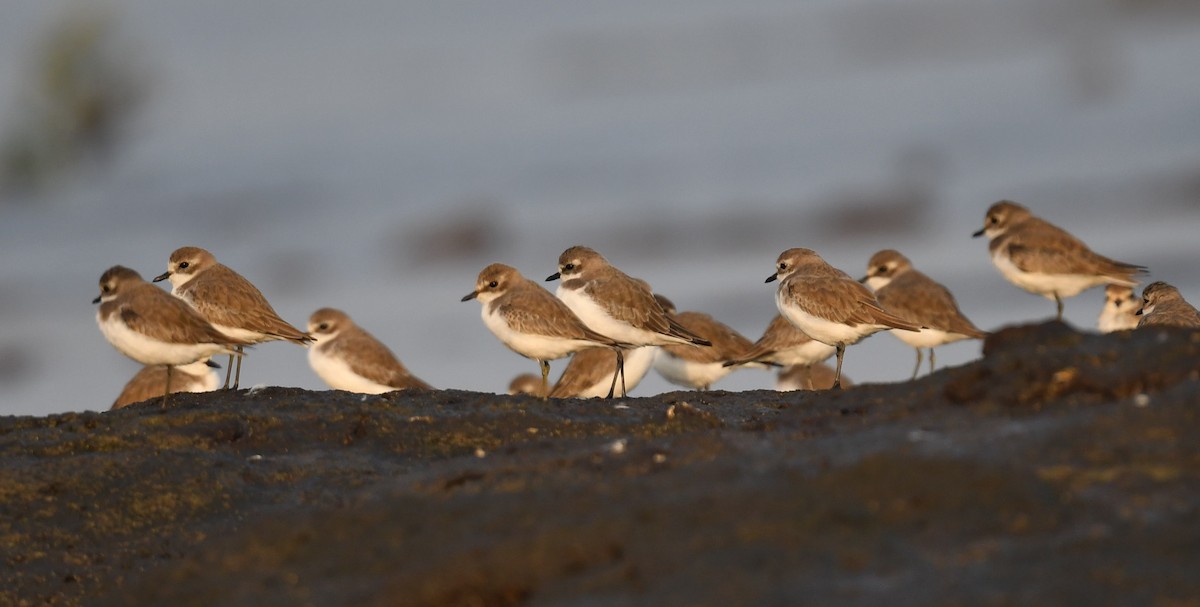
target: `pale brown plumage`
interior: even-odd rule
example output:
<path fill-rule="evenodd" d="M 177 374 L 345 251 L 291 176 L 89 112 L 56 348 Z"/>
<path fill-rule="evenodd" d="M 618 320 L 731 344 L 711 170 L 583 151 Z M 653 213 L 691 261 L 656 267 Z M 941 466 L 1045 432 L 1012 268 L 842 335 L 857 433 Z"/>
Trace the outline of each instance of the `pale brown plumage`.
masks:
<path fill-rule="evenodd" d="M 118 397 L 111 406 L 109 410 L 115 410 L 154 398 L 162 396 L 167 385 L 167 370 L 165 366 L 145 366 L 126 383 Z M 170 393 L 207 391 L 216 380 L 209 377 L 212 373 L 200 363 L 196 373 L 189 372 L 192 365 L 174 367 L 171 377 Z"/>
<path fill-rule="evenodd" d="M 612 348 L 595 347 L 584 349 L 574 353 L 559 379 L 550 390 L 549 396 L 553 398 L 565 398 L 576 397 L 585 390 L 595 385 L 601 381 L 612 377 L 617 368 L 616 352 Z"/>
<path fill-rule="evenodd" d="M 562 288 L 572 290 L 580 290 L 589 296 L 614 319 L 644 330 L 685 340 L 697 345 L 710 345 L 703 337 L 695 335 L 675 321 L 666 313 L 655 299 L 651 289 L 645 281 L 629 276 L 611 264 L 599 253 L 586 246 L 573 246 L 564 251 L 559 258 L 560 272 L 551 275 L 547 280 L 563 277 Z"/>
<path fill-rule="evenodd" d="M 122 266 L 115 266 L 104 273 L 100 280 L 102 295 L 113 294 L 117 297 L 100 303 L 99 314 L 101 320 L 107 321 L 115 314 L 133 331 L 167 343 L 184 344 L 205 343 L 220 344 L 226 347 L 226 354 L 237 345 L 251 345 L 248 341 L 231 337 L 216 329 L 184 301 L 174 297 L 144 280 L 136 271 Z"/>
<path fill-rule="evenodd" d="M 671 318 L 689 332 L 711 343 L 711 347 L 696 347 L 691 345 L 675 344 L 661 346 L 664 352 L 681 359 L 692 362 L 707 363 L 721 362 L 731 359 L 744 357 L 753 345 L 750 340 L 726 325 L 701 312 L 687 311 L 670 315 Z"/>
<path fill-rule="evenodd" d="M 988 334 L 977 328 L 960 310 L 954 297 L 947 288 L 915 269 L 907 258 L 898 252 L 889 249 L 876 253 L 868 264 L 867 280 L 876 279 L 887 280 L 886 284 L 875 292 L 878 301 L 886 309 L 911 322 L 928 328 L 961 335 L 971 338 L 983 338 Z"/>
<path fill-rule="evenodd" d="M 737 359 L 728 361 L 727 365 L 740 365 L 752 362 L 807 365 L 824 360 L 835 353 L 833 347 L 817 342 L 790 322 L 780 314 L 775 314 L 761 337 L 753 343 L 748 351 Z M 803 362 L 791 362 L 792 358 L 804 358 Z"/>
<path fill-rule="evenodd" d="M 174 293 L 190 303 L 212 324 L 259 334 L 254 341 L 284 340 L 303 345 L 312 341 L 313 337 L 282 320 L 259 289 L 238 273 L 217 261 L 211 253 L 200 247 L 180 247 L 171 254 L 167 272 L 155 278 L 155 282 L 170 278 L 175 287 Z"/>
<path fill-rule="evenodd" d="M 822 271 L 793 275 L 798 279 L 789 279 L 780 286 L 790 304 L 813 316 L 852 327 L 860 325 L 882 325 L 903 330 L 918 331 L 922 325 L 912 323 L 880 306 L 874 294 L 867 288 L 839 270 L 826 265 L 837 274 Z"/>
<path fill-rule="evenodd" d="M 326 355 L 337 358 L 346 364 L 352 372 L 374 383 L 396 389 L 413 389 L 432 390 L 431 386 L 413 375 L 399 360 L 389 348 L 354 322 L 345 312 L 332 308 L 322 308 L 311 314 L 309 323 L 310 333 L 323 336 L 330 335 L 328 339 L 322 337 L 312 348 Z"/>
<path fill-rule="evenodd" d="M 1052 274 L 1084 274 L 1105 276 L 1120 284 L 1133 285 L 1137 283 L 1132 276 L 1145 271 L 1143 267 L 1114 260 L 1094 252 L 1086 244 L 1063 229 L 1032 214 L 1027 208 L 1014 202 L 1005 200 L 994 204 L 989 208 L 985 221 L 985 228 L 979 234 L 994 227 L 1004 232 L 989 242 L 989 251 L 994 255 L 999 250 L 1004 250 L 1014 265 L 1025 272 Z"/>
<path fill-rule="evenodd" d="M 1149 284 L 1143 291 L 1143 306 L 1137 313 L 1140 317 L 1138 328 L 1153 327 L 1169 327 L 1200 328 L 1200 312 L 1187 301 L 1183 297 L 1176 287 L 1161 281 Z"/>

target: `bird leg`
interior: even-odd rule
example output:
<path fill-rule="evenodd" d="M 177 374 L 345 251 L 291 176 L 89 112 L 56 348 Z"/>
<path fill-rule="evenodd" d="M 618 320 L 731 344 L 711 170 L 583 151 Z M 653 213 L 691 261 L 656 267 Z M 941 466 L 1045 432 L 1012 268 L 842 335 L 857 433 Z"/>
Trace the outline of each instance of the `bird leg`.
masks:
<path fill-rule="evenodd" d="M 935 365 L 935 352 L 933 348 L 929 348 L 929 365 L 930 369 L 929 370 L 932 375 Z"/>
<path fill-rule="evenodd" d="M 229 389 L 230 384 L 230 380 L 233 372 L 234 366 L 234 354 L 229 354 L 226 377 L 223 385 L 222 389 L 225 390 Z"/>
<path fill-rule="evenodd" d="M 240 382 L 240 371 L 242 364 L 242 358 L 244 353 L 243 346 L 238 345 L 237 348 L 237 356 L 235 377 L 233 386 L 233 390 L 237 390 Z"/>
<path fill-rule="evenodd" d="M 1063 314 L 1064 308 L 1063 302 L 1060 296 L 1055 292 L 1054 297 L 1056 303 L 1057 309 L 1057 313 L 1056 320 L 1060 322 L 1062 321 Z"/>
<path fill-rule="evenodd" d="M 161 406 L 163 408 L 167 407 L 168 397 L 170 393 L 171 379 L 173 369 L 173 365 L 166 365 L 166 381 L 164 394 Z"/>
<path fill-rule="evenodd" d="M 837 358 L 834 382 L 831 389 L 836 390 L 841 390 L 840 375 L 842 367 L 845 346 L 841 344 L 835 345 L 836 351 L 836 358 Z"/>
<path fill-rule="evenodd" d="M 548 377 L 550 370 L 550 365 L 548 361 L 542 360 L 538 360 L 539 365 L 541 370 L 542 388 L 541 392 L 542 396 L 542 400 L 546 400 L 549 394 Z"/>
<path fill-rule="evenodd" d="M 912 376 L 910 380 L 915 380 L 919 373 L 919 370 L 923 361 L 923 355 L 922 348 L 916 348 L 917 360 Z"/>

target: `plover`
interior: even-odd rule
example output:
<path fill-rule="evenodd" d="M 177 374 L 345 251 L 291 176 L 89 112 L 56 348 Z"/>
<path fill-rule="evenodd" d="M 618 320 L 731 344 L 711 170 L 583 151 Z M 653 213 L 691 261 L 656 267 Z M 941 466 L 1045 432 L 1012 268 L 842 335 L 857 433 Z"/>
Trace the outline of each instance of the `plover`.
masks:
<path fill-rule="evenodd" d="M 236 349 L 250 344 L 245 340 L 226 335 L 214 327 L 187 303 L 148 283 L 134 270 L 118 265 L 106 270 L 99 280 L 100 294 L 92 303 L 100 304 L 96 318 L 102 334 L 119 352 L 145 365 L 166 365 L 163 401 L 164 407 L 171 390 L 172 367 L 189 364 L 221 353 L 242 356 Z"/>
<path fill-rule="evenodd" d="M 630 277 L 612 265 L 601 255 L 588 247 L 572 246 L 559 256 L 559 271 L 547 277 L 547 281 L 563 279 L 555 293 L 589 328 L 611 338 L 634 346 L 680 344 L 711 346 L 709 341 L 692 333 L 671 319 L 655 299 L 649 285 L 644 281 Z"/>
<path fill-rule="evenodd" d="M 1135 313 L 1141 317 L 1137 328 L 1171 326 L 1175 327 L 1200 328 L 1200 312 L 1183 298 L 1177 288 L 1165 282 L 1157 281 L 1147 286 L 1143 291 L 1141 308 Z"/>
<path fill-rule="evenodd" d="M 166 272 L 154 278 L 154 283 L 169 279 L 172 285 L 172 293 L 190 304 L 223 333 L 240 339 L 250 344 L 283 339 L 300 345 L 307 345 L 313 338 L 281 319 L 259 290 L 238 273 L 218 262 L 211 253 L 201 248 L 188 246 L 177 249 L 170 255 Z M 232 389 L 237 389 L 240 381 L 241 358 L 238 357 Z M 233 366 L 232 355 L 224 386 L 229 387 L 229 374 Z"/>
<path fill-rule="evenodd" d="M 1108 285 L 1105 290 L 1105 302 L 1098 318 L 1097 326 L 1100 332 L 1106 333 L 1137 328 L 1140 318 L 1137 313 L 1141 306 L 1141 300 L 1134 292 L 1133 288 L 1125 285 Z"/>
<path fill-rule="evenodd" d="M 605 396 L 609 387 L 610 380 L 617 371 L 616 356 L 611 348 L 596 347 L 581 350 L 573 354 L 567 366 L 548 394 L 554 398 L 595 398 Z M 644 377 L 654 361 L 657 348 L 652 346 L 644 346 L 623 351 L 623 360 L 622 380 L 626 391 L 632 391 Z"/>
<path fill-rule="evenodd" d="M 966 339 L 982 339 L 988 334 L 977 328 L 960 310 L 955 299 L 948 289 L 913 267 L 909 259 L 895 250 L 885 249 L 874 254 L 868 262 L 867 273 L 862 279 L 875 293 L 878 302 L 888 311 L 922 328 L 919 332 L 892 330 L 892 334 L 903 342 L 916 349 L 917 361 L 912 377 L 916 378 L 922 362 L 922 348 L 928 348 L 930 373 L 935 367 L 934 347 Z"/>
<path fill-rule="evenodd" d="M 167 366 L 144 366 L 125 385 L 109 410 L 115 410 L 162 395 L 167 388 Z M 207 358 L 193 363 L 173 367 L 170 389 L 171 393 L 190 392 L 207 392 L 215 390 L 219 387 L 220 379 L 213 369 L 216 365 Z"/>
<path fill-rule="evenodd" d="M 704 313 L 691 311 L 677 312 L 673 303 L 669 300 L 656 294 L 656 299 L 670 318 L 693 334 L 701 337 L 711 343 L 711 347 L 696 347 L 692 345 L 672 344 L 661 346 L 654 360 L 654 369 L 670 383 L 693 389 L 707 390 L 716 381 L 722 378 L 733 370 L 733 366 L 723 364 L 728 360 L 743 357 L 753 346 L 752 342 L 733 329 Z"/>
<path fill-rule="evenodd" d="M 561 301 L 510 266 L 497 263 L 485 267 L 479 274 L 475 289 L 463 297 L 462 302 L 477 298 L 482 304 L 481 315 L 484 323 L 501 342 L 515 352 L 538 362 L 541 370 L 543 395 L 548 393 L 549 362 L 588 347 L 605 346 L 617 351 L 618 369 L 623 358 L 620 349 L 628 345 L 590 329 Z M 614 374 L 609 392 L 611 398 L 616 385 L 617 374 Z"/>
<path fill-rule="evenodd" d="M 1006 199 L 992 204 L 986 214 L 983 227 L 972 235 L 976 237 L 986 235 L 989 240 L 989 249 L 993 263 L 1007 280 L 1029 292 L 1043 296 L 1056 302 L 1057 320 L 1062 321 L 1063 298 L 1074 296 L 1086 289 L 1105 284 L 1133 286 L 1137 284 L 1134 276 L 1147 271 L 1144 267 L 1117 261 L 1095 253 L 1080 240 L 1064 230 L 1033 215 L 1026 207 Z"/>
<path fill-rule="evenodd" d="M 343 311 L 332 308 L 321 308 L 311 315 L 308 324 L 308 333 L 316 339 L 316 343 L 309 348 L 308 361 L 314 372 L 327 384 L 334 389 L 369 394 L 379 394 L 396 390 L 409 389 L 430 390 L 431 386 L 412 375 L 407 369 L 385 345 L 359 326 Z"/>
<path fill-rule="evenodd" d="M 890 329 L 901 329 L 915 332 L 921 329 L 920 325 L 911 323 L 885 310 L 867 287 L 827 263 L 814 251 L 804 248 L 792 248 L 781 253 L 777 260 L 775 273 L 767 277 L 766 282 L 780 281 L 776 296 L 776 302 L 780 313 L 801 330 L 817 341 L 834 346 L 837 359 L 833 388 L 840 388 L 840 378 L 845 348 L 878 331 Z"/>
<path fill-rule="evenodd" d="M 523 373 L 516 376 L 510 383 L 507 392 L 510 395 L 526 394 L 541 397 L 546 396 L 542 391 L 542 386 L 540 376 L 530 373 Z"/>
<path fill-rule="evenodd" d="M 786 367 L 814 365 L 835 355 L 836 347 L 812 339 L 780 314 L 776 314 L 770 322 L 762 335 L 744 356 L 724 363 L 731 366 L 757 362 Z"/>

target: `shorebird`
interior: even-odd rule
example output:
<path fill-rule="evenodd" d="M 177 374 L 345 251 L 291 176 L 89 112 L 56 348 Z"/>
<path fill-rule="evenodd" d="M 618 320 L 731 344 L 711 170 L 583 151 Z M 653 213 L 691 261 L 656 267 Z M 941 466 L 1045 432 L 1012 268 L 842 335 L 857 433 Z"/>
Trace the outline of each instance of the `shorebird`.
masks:
<path fill-rule="evenodd" d="M 1095 253 L 1080 240 L 1061 228 L 1035 216 L 1026 208 L 1012 201 L 1002 200 L 991 205 L 986 214 L 983 227 L 972 235 L 976 237 L 986 235 L 989 240 L 989 249 L 993 263 L 1007 280 L 1029 292 L 1043 296 L 1056 302 L 1057 320 L 1062 321 L 1063 298 L 1075 296 L 1084 290 L 1104 284 L 1132 286 L 1137 284 L 1134 276 L 1147 271 L 1144 267 L 1117 261 Z"/>
<path fill-rule="evenodd" d="M 775 266 L 776 272 L 767 277 L 766 282 L 780 281 L 775 300 L 780 313 L 802 331 L 817 341 L 834 346 L 837 359 L 833 388 L 840 388 L 840 378 L 845 348 L 881 330 L 898 329 L 916 332 L 923 328 L 886 311 L 879 303 L 871 291 L 842 271 L 828 264 L 814 251 L 804 248 L 793 248 L 780 253 Z"/>
<path fill-rule="evenodd" d="M 170 256 L 166 271 L 153 279 L 154 283 L 169 279 L 172 285 L 172 293 L 190 304 L 221 332 L 250 344 L 276 340 L 284 340 L 306 346 L 313 338 L 282 320 L 257 288 L 238 273 L 218 262 L 211 253 L 201 248 L 188 246 L 177 249 Z M 240 380 L 241 358 L 239 355 L 232 388 L 237 390 Z M 233 358 L 231 354 L 224 387 L 229 387 L 229 374 L 233 369 Z M 242 353 L 242 346 L 238 346 L 237 352 Z"/>
<path fill-rule="evenodd" d="M 877 300 L 883 308 L 915 325 L 921 326 L 920 331 L 892 330 L 892 334 L 903 342 L 916 349 L 917 361 L 911 378 L 916 379 L 922 362 L 922 348 L 928 348 L 930 373 L 935 367 L 934 347 L 966 339 L 982 339 L 988 334 L 977 328 L 960 310 L 955 299 L 948 289 L 913 267 L 909 259 L 895 250 L 885 249 L 874 254 L 868 263 L 867 274 L 860 280 L 874 290 Z"/>
<path fill-rule="evenodd" d="M 1190 328 L 1200 328 L 1200 312 L 1183 298 L 1177 288 L 1165 282 L 1157 281 L 1147 286 L 1143 291 L 1141 308 L 1135 313 L 1141 317 L 1137 328 L 1168 326 Z"/>
<path fill-rule="evenodd" d="M 745 354 L 738 358 L 724 363 L 729 366 L 740 365 L 757 362 L 784 367 L 809 366 L 819 363 L 834 355 L 836 351 L 836 347 L 815 340 L 802 331 L 780 314 L 776 314 L 770 322 L 762 335 Z"/>
<path fill-rule="evenodd" d="M 609 381 L 617 370 L 617 361 L 615 353 L 609 348 L 595 347 L 581 350 L 573 354 L 567 366 L 549 393 L 552 398 L 595 398 L 605 396 Z M 632 391 L 645 376 L 654 361 L 657 348 L 652 346 L 645 346 L 623 351 L 622 381 L 625 391 Z"/>
<path fill-rule="evenodd" d="M 644 281 L 630 277 L 612 265 L 601 255 L 588 247 L 572 246 L 559 256 L 559 271 L 547 277 L 547 281 L 563 279 L 555 294 L 588 326 L 599 333 L 634 346 L 684 344 L 711 346 L 709 341 L 691 332 L 671 319 L 654 297 L 649 285 Z"/>
<path fill-rule="evenodd" d="M 396 390 L 409 389 L 431 390 L 431 386 L 411 374 L 408 370 L 384 344 L 358 325 L 343 311 L 331 308 L 321 308 L 311 315 L 308 324 L 308 333 L 318 340 L 309 349 L 308 358 L 311 368 L 324 382 L 334 389 L 369 394 L 379 394 Z"/>
<path fill-rule="evenodd" d="M 100 295 L 93 300 L 93 304 L 100 304 L 96 318 L 102 334 L 119 352 L 145 365 L 161 365 L 166 367 L 162 406 L 166 405 L 171 389 L 171 376 L 174 367 L 185 365 L 222 353 L 241 356 L 240 347 L 250 344 L 246 340 L 226 335 L 214 327 L 189 305 L 146 282 L 136 271 L 119 265 L 106 270 L 99 280 Z"/>
<path fill-rule="evenodd" d="M 835 376 L 835 372 L 833 368 L 822 362 L 813 364 L 801 365 L 793 365 L 783 368 L 778 372 L 775 385 L 775 391 L 787 391 L 806 390 L 810 391 L 827 390 L 832 388 Z M 852 387 L 852 382 L 848 377 L 842 376 L 840 380 L 843 387 Z"/>
<path fill-rule="evenodd" d="M 1141 306 L 1141 299 L 1136 296 L 1132 287 L 1121 285 L 1108 285 L 1105 290 L 1105 303 L 1098 318 L 1097 326 L 1100 332 L 1106 333 L 1137 328 L 1140 318 L 1137 313 Z"/>
<path fill-rule="evenodd" d="M 167 389 L 167 366 L 145 366 L 126 383 L 118 397 L 111 406 L 109 410 L 115 410 L 159 396 Z M 220 367 L 206 358 L 189 364 L 174 366 L 172 375 L 170 389 L 170 393 L 191 392 L 209 392 L 217 389 L 220 381 L 213 369 Z"/>
<path fill-rule="evenodd" d="M 728 326 L 713 319 L 710 315 L 693 311 L 677 312 L 673 303 L 668 299 L 656 294 L 655 298 L 672 320 L 692 333 L 712 343 L 711 347 L 696 347 L 691 345 L 673 344 L 661 346 L 654 360 L 654 369 L 670 383 L 693 389 L 707 390 L 716 381 L 732 371 L 732 366 L 723 364 L 728 360 L 744 356 L 753 346 L 752 342 Z"/>
<path fill-rule="evenodd" d="M 542 391 L 542 387 L 541 380 L 538 375 L 530 373 L 523 373 L 516 376 L 510 383 L 507 392 L 510 395 L 526 394 L 541 397 L 547 396 Z"/>
<path fill-rule="evenodd" d="M 517 270 L 507 265 L 496 263 L 485 267 L 478 276 L 475 290 L 463 297 L 462 302 L 477 298 L 482 304 L 481 314 L 484 323 L 501 342 L 515 352 L 538 362 L 541 370 L 543 394 L 548 394 L 549 361 L 561 358 L 588 347 L 603 346 L 615 349 L 619 370 L 623 357 L 621 350 L 629 345 L 590 329 L 562 302 L 540 286 L 521 275 Z M 618 372 L 614 373 L 608 397 L 614 394 Z"/>

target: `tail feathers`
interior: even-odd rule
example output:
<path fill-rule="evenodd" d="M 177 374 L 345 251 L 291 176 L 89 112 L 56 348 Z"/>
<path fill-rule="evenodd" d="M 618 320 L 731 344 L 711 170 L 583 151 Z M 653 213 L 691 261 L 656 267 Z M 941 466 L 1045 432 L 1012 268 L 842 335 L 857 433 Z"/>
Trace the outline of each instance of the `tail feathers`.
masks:
<path fill-rule="evenodd" d="M 712 346 L 711 342 L 701 337 L 690 331 L 681 325 L 672 318 L 669 318 L 670 331 L 668 334 L 672 336 L 687 340 L 691 344 L 699 346 Z"/>

